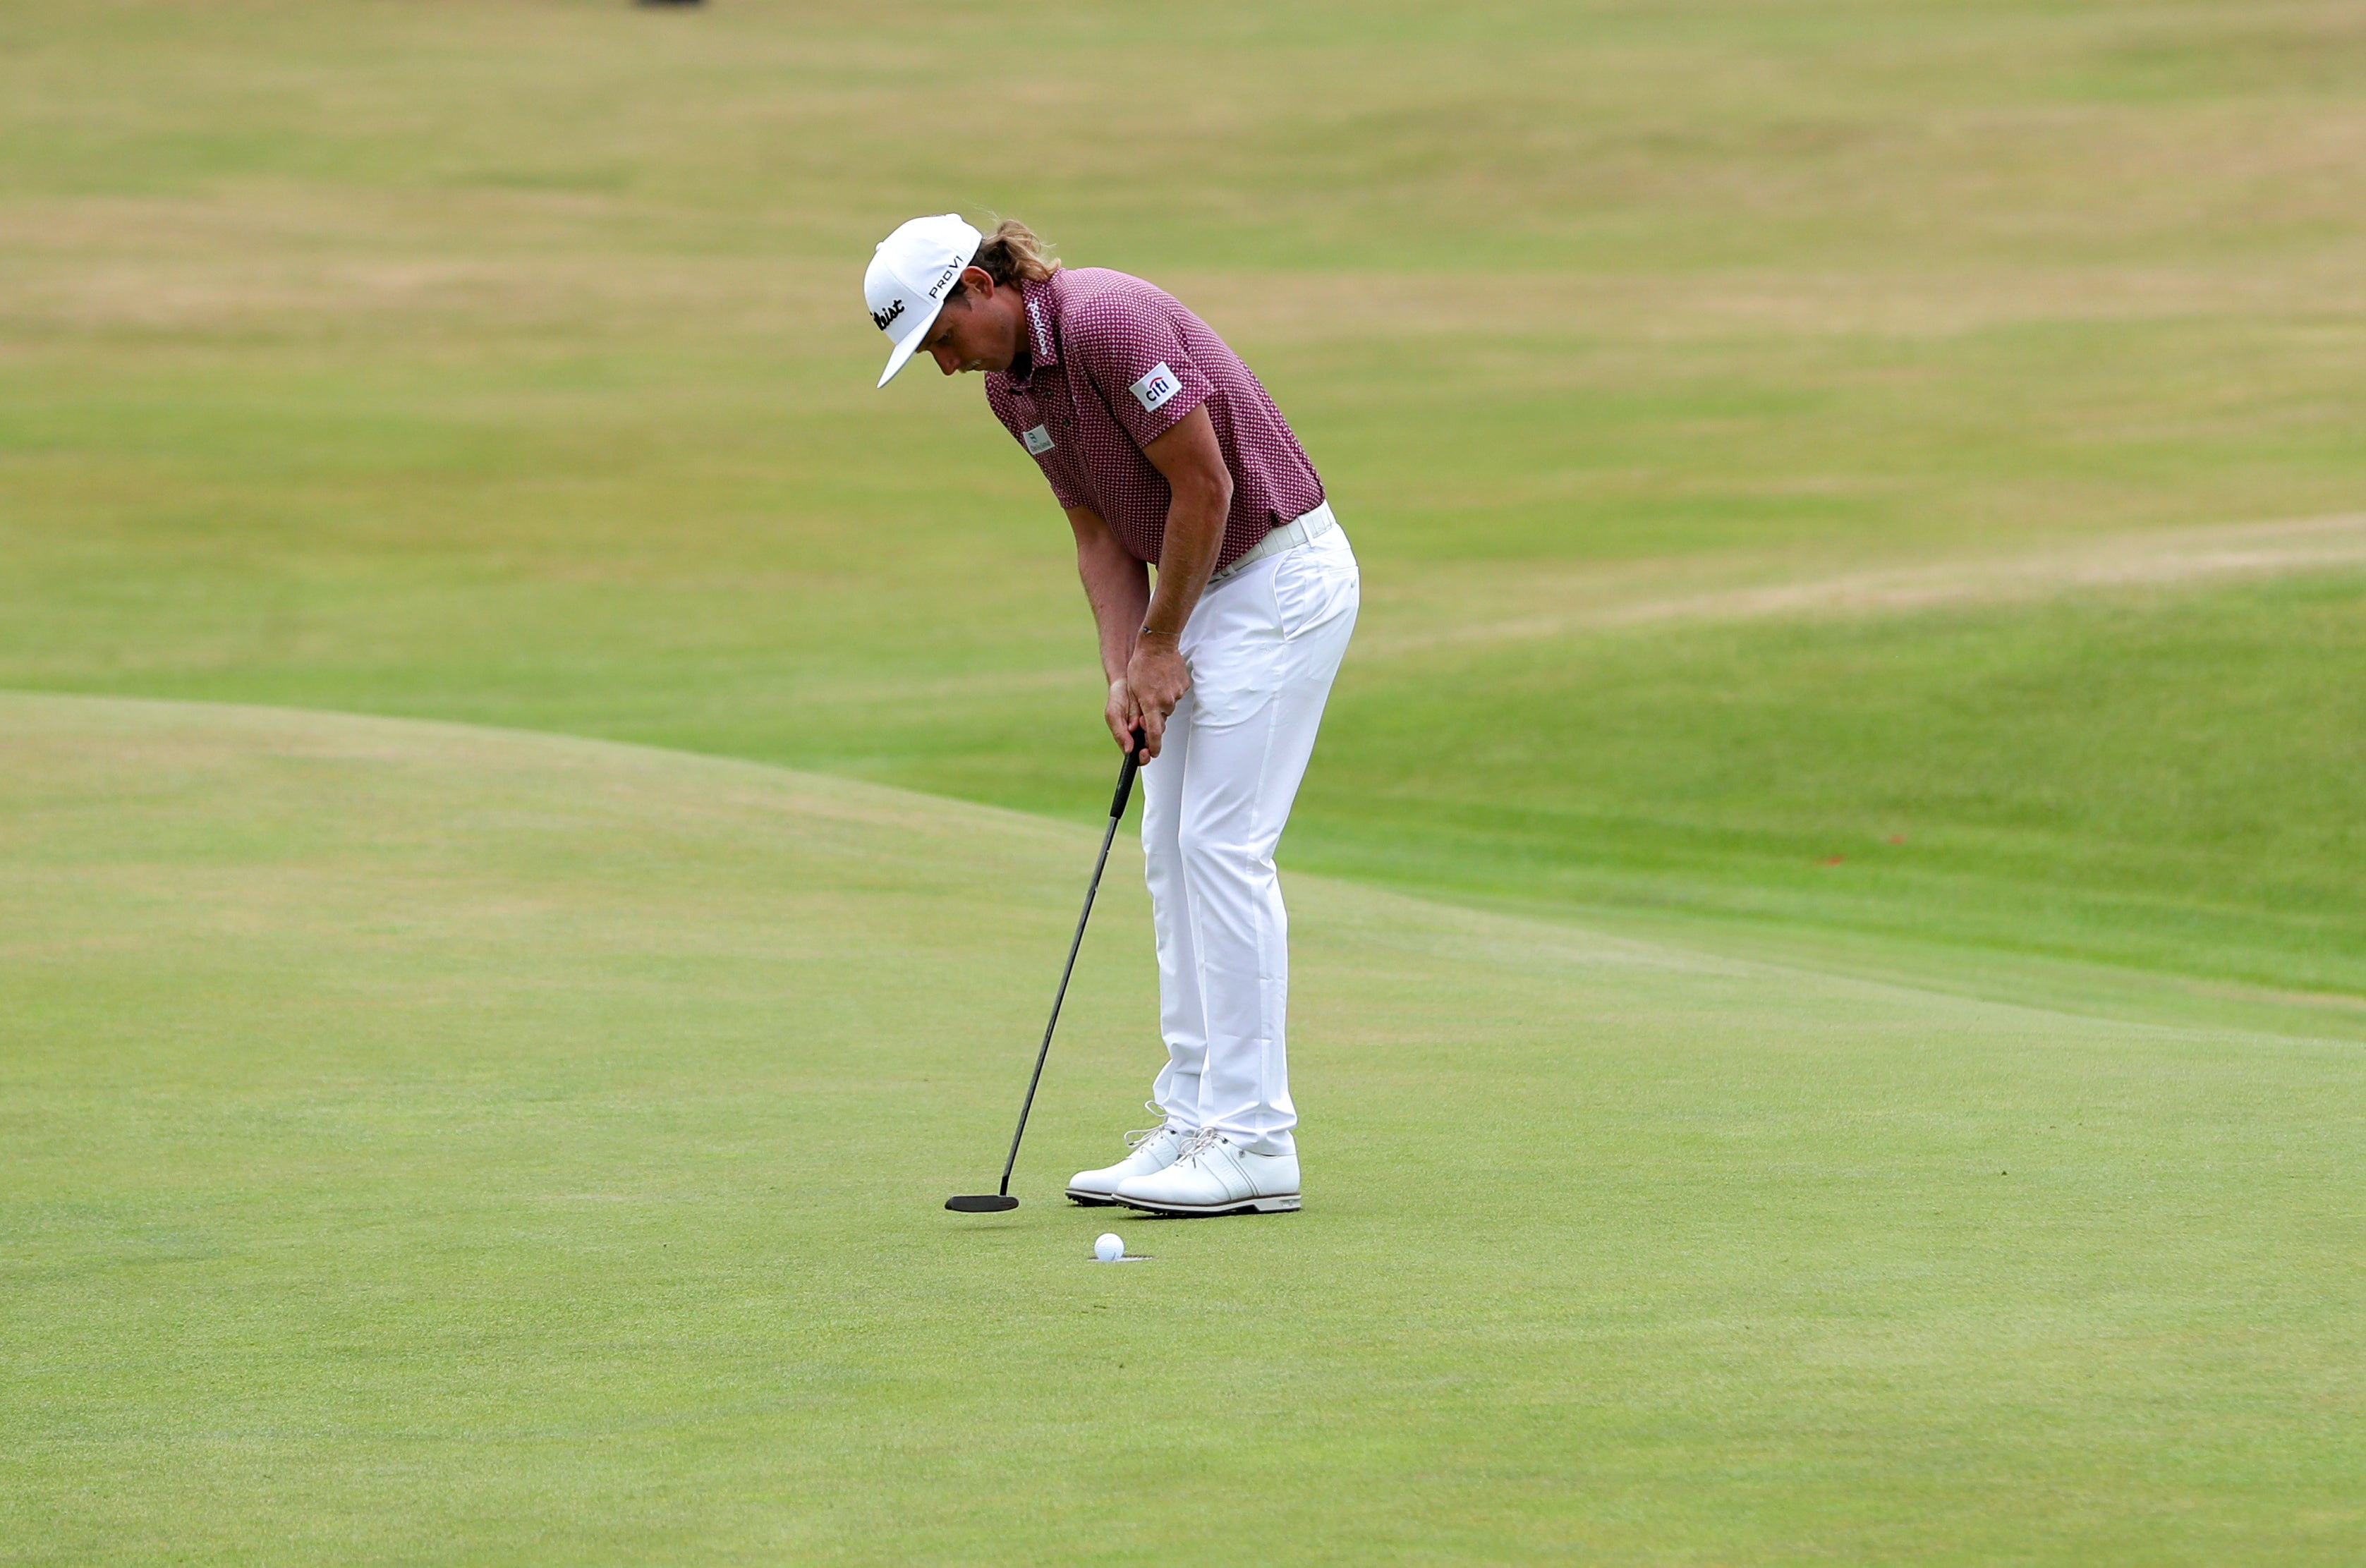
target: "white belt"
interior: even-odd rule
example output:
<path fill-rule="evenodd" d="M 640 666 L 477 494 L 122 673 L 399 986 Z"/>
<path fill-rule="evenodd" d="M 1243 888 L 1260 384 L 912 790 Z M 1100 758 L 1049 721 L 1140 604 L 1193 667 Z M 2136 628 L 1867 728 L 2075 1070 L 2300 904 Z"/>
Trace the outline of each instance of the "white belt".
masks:
<path fill-rule="evenodd" d="M 1259 560 L 1300 547 L 1324 536 L 1337 525 L 1327 501 L 1290 523 L 1273 529 L 1246 553 L 1211 574 L 1206 586 L 1212 588 Z"/>

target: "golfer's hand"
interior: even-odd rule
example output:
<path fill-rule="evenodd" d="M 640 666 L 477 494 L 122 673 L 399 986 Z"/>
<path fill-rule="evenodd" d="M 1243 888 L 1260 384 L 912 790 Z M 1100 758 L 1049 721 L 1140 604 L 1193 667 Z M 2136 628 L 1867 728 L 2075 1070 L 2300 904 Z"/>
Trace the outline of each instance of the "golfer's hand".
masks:
<path fill-rule="evenodd" d="M 1144 727 L 1128 682 L 1122 677 L 1110 682 L 1105 711 L 1105 721 L 1113 738 L 1121 749 L 1131 748 L 1134 732 Z"/>
<path fill-rule="evenodd" d="M 1165 722 L 1191 683 L 1189 667 L 1178 650 L 1172 643 L 1147 639 L 1136 644 L 1122 683 L 1129 695 L 1133 711 L 1127 731 L 1138 727 L 1146 736 L 1146 753 L 1155 759 L 1160 752 Z M 1127 734 L 1120 733 L 1120 745 L 1127 744 Z M 1118 696 L 1113 687 L 1111 704 L 1114 709 Z"/>

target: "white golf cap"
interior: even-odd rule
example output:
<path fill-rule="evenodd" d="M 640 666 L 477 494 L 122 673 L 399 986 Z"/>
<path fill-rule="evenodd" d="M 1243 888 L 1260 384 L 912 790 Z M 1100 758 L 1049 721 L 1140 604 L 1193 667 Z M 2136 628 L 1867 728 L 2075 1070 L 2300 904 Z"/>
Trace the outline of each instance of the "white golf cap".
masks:
<path fill-rule="evenodd" d="M 910 358 L 942 307 L 944 299 L 977 252 L 983 239 L 981 231 L 954 213 L 914 219 L 901 225 L 878 245 L 864 278 L 865 302 L 873 322 L 891 338 L 892 350 L 877 386 L 884 387 Z"/>

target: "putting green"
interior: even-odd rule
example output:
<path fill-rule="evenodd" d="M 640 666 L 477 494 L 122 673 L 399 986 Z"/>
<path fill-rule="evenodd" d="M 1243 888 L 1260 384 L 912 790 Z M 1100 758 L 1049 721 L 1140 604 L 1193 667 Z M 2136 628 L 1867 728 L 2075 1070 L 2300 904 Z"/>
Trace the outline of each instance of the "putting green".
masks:
<path fill-rule="evenodd" d="M 1008 1217 L 958 1219 L 937 1204 L 990 1178 L 1094 839 L 1076 826 L 740 762 L 494 730 L 199 705 L 17 695 L 0 699 L 0 1562 L 1161 1563 L 1206 1556 L 1313 1562 L 2349 1562 L 2366 1544 L 2356 1153 L 2366 1109 L 2353 1043 L 2096 1021 L 1687 953 L 1296 877 L 1296 1043 L 1310 1206 L 1296 1217 L 1116 1225 L 1151 1263 L 1108 1269 L 1087 1256 L 1109 1214 L 1056 1202 L 1060 1177 L 1110 1152 L 1154 1057 L 1144 907 L 1131 867 L 1112 874 Z"/>

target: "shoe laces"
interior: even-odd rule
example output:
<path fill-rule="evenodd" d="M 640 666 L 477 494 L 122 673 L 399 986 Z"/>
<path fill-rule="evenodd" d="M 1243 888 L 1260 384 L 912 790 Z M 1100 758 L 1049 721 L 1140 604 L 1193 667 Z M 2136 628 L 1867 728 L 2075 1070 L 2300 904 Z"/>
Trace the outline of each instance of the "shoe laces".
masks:
<path fill-rule="evenodd" d="M 1188 1140 L 1178 1152 L 1176 1164 L 1190 1162 L 1199 1155 L 1220 1142 L 1223 1136 L 1219 1130 L 1211 1126 L 1203 1126 Z"/>
<path fill-rule="evenodd" d="M 1129 1150 L 1135 1150 L 1167 1129 L 1165 1111 L 1155 1101 L 1144 1101 L 1145 1109 L 1158 1115 L 1160 1119 L 1157 1124 L 1146 1129 L 1127 1131 L 1124 1143 Z"/>

